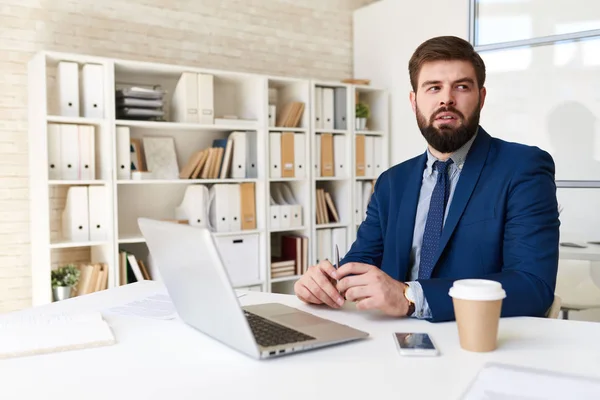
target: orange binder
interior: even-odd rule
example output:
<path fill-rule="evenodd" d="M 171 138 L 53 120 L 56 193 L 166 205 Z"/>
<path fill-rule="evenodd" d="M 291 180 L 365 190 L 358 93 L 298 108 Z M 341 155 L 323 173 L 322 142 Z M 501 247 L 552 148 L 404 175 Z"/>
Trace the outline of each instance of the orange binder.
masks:
<path fill-rule="evenodd" d="M 249 230 L 256 229 L 256 217 L 255 194 L 255 184 L 252 182 L 245 182 L 240 184 L 241 221 L 241 230 Z"/>
<path fill-rule="evenodd" d="M 330 133 L 322 133 L 321 136 L 321 177 L 334 177 L 334 158 L 333 139 L 333 135 Z"/>
<path fill-rule="evenodd" d="M 295 175 L 294 145 L 294 132 L 282 132 L 281 137 L 281 176 L 285 178 L 293 178 Z"/>

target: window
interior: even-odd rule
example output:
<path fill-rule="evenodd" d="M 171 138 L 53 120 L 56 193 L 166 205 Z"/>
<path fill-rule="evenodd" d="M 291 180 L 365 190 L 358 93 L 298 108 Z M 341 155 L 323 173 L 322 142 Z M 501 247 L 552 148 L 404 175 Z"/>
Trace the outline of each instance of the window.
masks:
<path fill-rule="evenodd" d="M 479 46 L 484 45 L 539 38 L 555 35 L 568 34 L 600 29 L 600 1 L 579 0 L 474 0 L 475 8 L 475 44 Z"/>

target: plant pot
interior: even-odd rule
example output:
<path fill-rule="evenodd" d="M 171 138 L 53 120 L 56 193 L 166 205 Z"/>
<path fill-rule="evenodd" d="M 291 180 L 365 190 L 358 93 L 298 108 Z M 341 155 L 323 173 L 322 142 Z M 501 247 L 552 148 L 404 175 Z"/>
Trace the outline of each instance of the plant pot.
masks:
<path fill-rule="evenodd" d="M 355 125 L 355 129 L 358 130 L 365 130 L 366 128 L 366 123 L 367 119 L 365 118 L 356 118 Z"/>
<path fill-rule="evenodd" d="M 53 292 L 54 300 L 58 301 L 70 298 L 71 294 L 71 290 L 72 288 L 68 286 L 67 287 L 61 286 L 53 288 Z"/>

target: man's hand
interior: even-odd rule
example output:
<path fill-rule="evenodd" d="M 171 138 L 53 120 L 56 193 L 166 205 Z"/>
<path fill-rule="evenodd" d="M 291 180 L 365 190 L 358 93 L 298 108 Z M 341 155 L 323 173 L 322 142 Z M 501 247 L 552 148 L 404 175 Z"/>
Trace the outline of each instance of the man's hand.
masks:
<path fill-rule="evenodd" d="M 404 291 L 406 284 L 395 280 L 375 266 L 361 263 L 348 263 L 341 266 L 336 272 L 338 280 L 337 288 L 340 293 L 345 293 L 345 298 L 350 301 L 357 301 L 356 305 L 357 309 L 364 310 L 377 309 L 388 315 L 397 317 L 406 316 L 409 308 L 408 302 L 404 295 Z"/>
<path fill-rule="evenodd" d="M 299 299 L 305 302 L 315 304 L 322 304 L 324 303 L 333 308 L 339 308 L 344 304 L 344 300 L 335 287 L 335 276 L 336 270 L 329 261 L 325 260 L 314 266 L 309 267 L 305 274 L 295 283 L 294 287 L 295 293 Z"/>

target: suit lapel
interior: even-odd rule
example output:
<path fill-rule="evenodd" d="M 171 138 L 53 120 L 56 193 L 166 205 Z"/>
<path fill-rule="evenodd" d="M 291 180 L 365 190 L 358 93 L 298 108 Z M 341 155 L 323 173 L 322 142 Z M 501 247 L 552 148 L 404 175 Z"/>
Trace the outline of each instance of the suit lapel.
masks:
<path fill-rule="evenodd" d="M 399 208 L 396 237 L 398 241 L 397 251 L 398 269 L 398 275 L 396 279 L 404 281 L 409 267 L 410 257 L 410 253 L 412 246 L 416 213 L 424 169 L 427 161 L 426 151 L 422 156 L 417 158 L 415 164 L 412 169 L 406 183 Z"/>
<path fill-rule="evenodd" d="M 490 136 L 480 127 L 476 138 L 468 154 L 455 189 L 440 241 L 440 246 L 434 262 L 434 267 L 445 248 L 459 221 L 470 198 L 477 183 L 488 154 L 490 143 Z"/>

